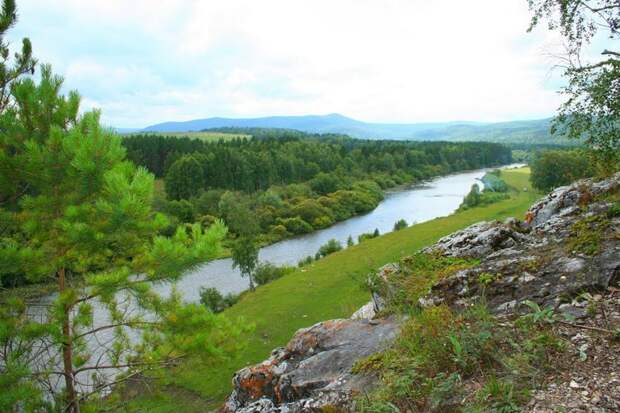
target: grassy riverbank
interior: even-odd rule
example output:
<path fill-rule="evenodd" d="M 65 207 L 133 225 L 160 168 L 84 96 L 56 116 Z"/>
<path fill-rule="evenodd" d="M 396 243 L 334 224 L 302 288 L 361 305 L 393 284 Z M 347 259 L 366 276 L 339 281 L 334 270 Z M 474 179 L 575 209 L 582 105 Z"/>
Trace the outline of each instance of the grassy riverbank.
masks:
<path fill-rule="evenodd" d="M 509 216 L 523 217 L 527 209 L 540 195 L 533 191 L 529 183 L 529 168 L 502 171 L 502 177 L 512 188 L 509 199 L 493 204 L 456 213 L 450 216 L 415 225 L 404 230 L 387 234 L 331 255 L 270 284 L 260 287 L 255 293 L 245 294 L 239 303 L 226 311 L 226 315 L 233 318 L 242 316 L 248 321 L 255 324 L 255 330 L 247 336 L 248 346 L 236 359 L 216 362 L 209 365 L 202 365 L 192 360 L 187 360 L 168 375 L 163 383 L 151 386 L 149 390 L 141 388 L 140 395 L 129 402 L 128 408 L 132 411 L 167 412 L 182 411 L 186 412 L 203 411 L 217 408 L 231 390 L 230 380 L 234 372 L 242 367 L 265 360 L 273 348 L 286 344 L 296 330 L 326 319 L 347 317 L 359 307 L 369 300 L 369 293 L 362 285 L 368 273 L 385 264 L 396 260 L 434 242 L 443 236 L 481 220 L 503 219 Z"/>

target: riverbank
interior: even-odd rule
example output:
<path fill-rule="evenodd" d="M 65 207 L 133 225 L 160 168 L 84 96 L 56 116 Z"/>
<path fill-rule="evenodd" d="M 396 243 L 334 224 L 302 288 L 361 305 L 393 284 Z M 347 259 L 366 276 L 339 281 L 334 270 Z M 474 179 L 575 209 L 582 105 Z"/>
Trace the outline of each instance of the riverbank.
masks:
<path fill-rule="evenodd" d="M 296 330 L 326 319 L 347 317 L 368 300 L 369 294 L 363 283 L 369 273 L 382 265 L 396 260 L 436 241 L 441 237 L 479 221 L 505 218 L 511 216 L 522 217 L 529 207 L 540 195 L 533 191 L 529 183 L 529 168 L 503 171 L 502 177 L 511 188 L 510 199 L 486 206 L 456 213 L 447 217 L 439 218 L 373 239 L 331 255 L 270 284 L 260 287 L 254 294 L 246 294 L 239 303 L 225 312 L 228 317 L 235 318 L 242 316 L 256 328 L 245 337 L 249 345 L 235 359 L 213 362 L 206 366 L 194 360 L 186 360 L 160 380 L 149 383 L 148 387 L 140 387 L 139 394 L 126 393 L 128 400 L 125 407 L 132 411 L 167 412 L 201 412 L 218 408 L 231 389 L 230 382 L 233 373 L 244 366 L 256 363 L 264 359 L 274 347 L 284 345 Z"/>

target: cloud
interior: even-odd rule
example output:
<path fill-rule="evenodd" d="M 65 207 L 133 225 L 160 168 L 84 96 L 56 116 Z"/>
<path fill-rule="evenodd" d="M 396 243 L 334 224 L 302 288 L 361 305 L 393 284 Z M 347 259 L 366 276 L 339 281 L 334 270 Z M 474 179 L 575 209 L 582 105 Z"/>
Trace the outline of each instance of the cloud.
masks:
<path fill-rule="evenodd" d="M 12 36 L 13 41 L 27 34 L 32 40 L 38 57 L 53 64 L 55 70 L 66 77 L 66 88 L 78 89 L 84 98 L 83 107 L 100 106 L 105 122 L 119 126 L 141 126 L 162 121 L 214 116 L 252 116 L 338 112 L 365 120 L 400 122 L 455 120 L 459 119 L 491 121 L 550 116 L 561 101 L 556 91 L 561 81 L 549 71 L 551 64 L 544 53 L 557 46 L 558 38 L 544 30 L 526 34 L 529 17 L 526 2 L 519 0 L 484 0 L 437 2 L 418 0 L 315 0 L 311 2 L 298 0 L 160 1 L 81 0 L 19 1 L 20 21 Z"/>

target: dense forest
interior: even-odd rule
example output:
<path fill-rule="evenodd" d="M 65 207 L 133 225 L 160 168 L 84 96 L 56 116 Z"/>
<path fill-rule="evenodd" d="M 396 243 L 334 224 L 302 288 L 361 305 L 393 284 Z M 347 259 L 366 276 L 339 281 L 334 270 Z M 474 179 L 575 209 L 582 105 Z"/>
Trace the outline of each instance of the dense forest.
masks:
<path fill-rule="evenodd" d="M 384 196 L 382 190 L 398 185 L 417 182 L 442 174 L 509 163 L 512 159 L 510 149 L 499 144 L 485 143 L 413 142 L 359 140 L 337 135 L 312 135 L 297 131 L 270 129 L 251 129 L 251 139 L 236 139 L 216 142 L 185 138 L 145 135 L 126 136 L 123 141 L 129 159 L 146 168 L 165 182 L 166 198 L 158 200 L 158 208 L 182 222 L 212 223 L 217 218 L 224 218 L 233 237 L 239 232 L 230 213 L 234 206 L 243 205 L 254 212 L 262 243 L 273 242 L 288 236 L 310 232 L 375 208 Z"/>

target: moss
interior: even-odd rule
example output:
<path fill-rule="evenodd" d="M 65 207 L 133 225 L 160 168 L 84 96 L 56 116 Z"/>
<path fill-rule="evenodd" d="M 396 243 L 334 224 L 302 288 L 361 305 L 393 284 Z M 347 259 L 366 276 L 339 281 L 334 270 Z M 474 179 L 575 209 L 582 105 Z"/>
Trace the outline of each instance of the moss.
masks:
<path fill-rule="evenodd" d="M 479 264 L 479 260 L 447 257 L 436 254 L 417 253 L 400 260 L 400 271 L 389 275 L 387 282 L 379 278 L 371 276 L 373 290 L 383 296 L 388 298 L 388 308 L 386 313 L 405 313 L 416 309 L 420 298 L 429 292 L 430 288 L 439 281 L 448 277 L 461 270 L 469 268 Z"/>
<path fill-rule="evenodd" d="M 607 216 L 608 218 L 612 218 L 620 216 L 620 202 L 616 202 L 609 208 L 607 212 Z"/>
<path fill-rule="evenodd" d="M 604 233 L 610 224 L 607 218 L 598 214 L 594 216 L 585 218 L 573 224 L 570 231 L 570 235 L 567 241 L 567 248 L 569 252 L 576 252 L 591 256 L 596 255 L 600 253 L 601 244 L 604 239 Z"/>

